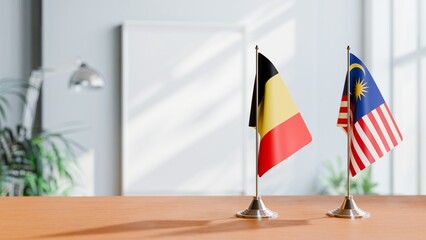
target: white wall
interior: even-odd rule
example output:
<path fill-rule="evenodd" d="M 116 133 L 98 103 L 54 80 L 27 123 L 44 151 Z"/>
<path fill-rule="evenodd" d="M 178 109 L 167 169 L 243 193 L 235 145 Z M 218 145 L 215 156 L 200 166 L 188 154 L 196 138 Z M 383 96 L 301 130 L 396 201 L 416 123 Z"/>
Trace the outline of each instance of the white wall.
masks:
<path fill-rule="evenodd" d="M 424 85 L 426 65 L 422 66 L 422 62 L 426 63 L 424 50 L 425 44 L 421 45 L 424 38 L 421 28 L 425 26 L 424 21 L 426 10 L 424 1 L 397 1 L 379 0 L 366 3 L 365 8 L 367 12 L 365 35 L 366 40 L 365 44 L 368 64 L 385 100 L 390 108 L 403 137 L 403 142 L 396 147 L 374 166 L 374 176 L 379 184 L 378 192 L 382 194 L 408 195 L 419 194 L 425 194 L 426 189 L 424 156 L 426 147 L 424 121 L 425 112 L 424 108 L 426 99 L 422 93 L 426 90 Z M 423 8 L 416 6 L 420 4 Z"/>
<path fill-rule="evenodd" d="M 391 101 L 391 49 L 390 26 L 390 1 L 384 0 L 379 0 L 375 1 L 366 2 L 365 9 L 366 9 L 365 28 L 365 46 L 366 54 L 365 63 L 370 69 L 374 77 L 375 81 L 380 87 L 380 91 L 386 101 Z M 393 194 L 391 172 L 391 161 L 390 157 L 394 150 L 393 150 L 384 156 L 381 160 L 374 164 L 373 168 L 374 174 L 374 181 L 378 182 L 377 192 L 381 194 Z M 379 12 L 381 14 L 373 14 Z M 386 103 L 391 104 L 391 102 Z"/>
<path fill-rule="evenodd" d="M 43 5 L 43 63 L 47 66 L 59 66 L 71 64 L 76 56 L 80 56 L 104 74 L 107 86 L 100 92 L 83 92 L 78 95 L 66 90 L 67 82 L 66 73 L 45 82 L 43 100 L 43 127 L 57 126 L 73 120 L 81 121 L 90 129 L 75 135 L 75 139 L 88 148 L 95 158 L 95 195 L 114 195 L 120 193 L 120 83 L 121 79 L 120 58 L 120 25 L 126 20 L 181 21 L 194 21 L 245 24 L 249 32 L 249 45 L 259 44 L 263 53 L 271 59 L 281 73 L 313 135 L 313 142 L 290 159 L 273 169 L 261 179 L 261 194 L 313 194 L 317 184 L 321 161 L 329 159 L 335 159 L 336 155 L 345 156 L 345 136 L 336 126 L 337 112 L 342 91 L 346 65 L 346 47 L 349 43 L 356 54 L 363 57 L 362 33 L 362 1 L 317 0 L 283 1 L 274 0 L 266 1 L 257 0 L 243 1 L 198 1 L 194 0 L 176 1 L 105 0 L 101 1 L 76 0 L 72 1 L 58 0 L 44 0 Z M 249 81 L 252 81 L 254 74 L 254 62 L 249 60 L 248 65 L 251 72 Z M 248 186 L 249 191 L 254 186 Z"/>
<path fill-rule="evenodd" d="M 31 26 L 30 17 L 31 9 L 30 0 L 1 0 L 0 5 L 0 79 L 7 78 L 26 80 L 29 76 L 31 69 Z M 7 125 L 13 126 L 20 121 L 22 107 L 22 103 L 16 99 L 11 98 L 12 106 L 9 112 L 8 117 Z"/>

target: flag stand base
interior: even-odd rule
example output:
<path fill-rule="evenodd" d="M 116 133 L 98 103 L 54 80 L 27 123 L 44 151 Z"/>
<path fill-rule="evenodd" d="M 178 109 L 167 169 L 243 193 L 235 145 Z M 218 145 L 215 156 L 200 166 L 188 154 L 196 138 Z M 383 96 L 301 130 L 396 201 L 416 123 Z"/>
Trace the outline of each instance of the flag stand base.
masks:
<path fill-rule="evenodd" d="M 352 195 L 348 195 L 350 196 L 345 196 L 345 198 L 340 208 L 338 208 L 334 210 L 328 212 L 327 215 L 331 217 L 348 218 L 352 219 L 359 218 L 367 218 L 371 215 L 369 213 L 364 211 L 359 208 L 358 207 L 355 202 Z"/>
<path fill-rule="evenodd" d="M 236 216 L 242 218 L 255 218 L 259 219 L 264 218 L 275 218 L 279 215 L 277 213 L 272 211 L 267 208 L 261 199 L 260 195 L 259 197 L 253 197 L 253 199 L 249 207 L 246 209 L 237 213 Z"/>

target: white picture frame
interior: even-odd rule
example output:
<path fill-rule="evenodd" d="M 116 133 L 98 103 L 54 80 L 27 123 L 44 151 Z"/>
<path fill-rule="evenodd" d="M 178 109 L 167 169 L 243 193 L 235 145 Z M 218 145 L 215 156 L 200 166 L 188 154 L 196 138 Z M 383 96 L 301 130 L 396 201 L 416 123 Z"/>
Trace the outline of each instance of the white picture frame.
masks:
<path fill-rule="evenodd" d="M 127 21 L 122 26 L 122 39 L 121 132 L 122 152 L 121 156 L 122 178 L 121 191 L 123 195 L 239 195 L 245 192 L 246 167 L 245 160 L 248 116 L 246 58 L 246 32 L 243 27 L 234 25 L 203 23 L 178 23 L 135 21 Z"/>

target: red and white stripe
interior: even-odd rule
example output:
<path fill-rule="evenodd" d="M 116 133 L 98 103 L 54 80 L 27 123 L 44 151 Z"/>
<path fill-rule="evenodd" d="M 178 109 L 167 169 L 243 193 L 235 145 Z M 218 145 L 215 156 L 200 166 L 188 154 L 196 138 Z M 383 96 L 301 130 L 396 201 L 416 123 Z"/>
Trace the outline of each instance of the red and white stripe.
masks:
<path fill-rule="evenodd" d="M 354 176 L 368 166 L 376 161 L 384 155 L 384 153 L 388 152 L 402 141 L 402 136 L 386 103 L 384 103 L 361 118 L 354 124 L 351 121 L 351 129 L 350 166 L 351 175 Z M 347 96 L 343 96 L 339 113 L 338 122 L 338 126 L 343 128 L 347 133 Z"/>

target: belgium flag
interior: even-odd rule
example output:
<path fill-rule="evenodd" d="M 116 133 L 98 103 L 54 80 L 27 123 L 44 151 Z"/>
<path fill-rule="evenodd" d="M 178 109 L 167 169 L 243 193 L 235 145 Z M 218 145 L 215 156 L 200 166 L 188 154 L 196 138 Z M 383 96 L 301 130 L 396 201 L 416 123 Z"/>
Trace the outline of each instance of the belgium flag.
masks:
<path fill-rule="evenodd" d="M 312 141 L 312 137 L 288 90 L 273 64 L 262 54 L 258 53 L 258 79 L 259 83 L 258 100 L 258 106 L 256 106 L 256 83 L 254 87 L 252 100 L 249 126 L 256 127 L 256 107 L 258 107 L 258 130 L 260 137 L 260 142 L 258 162 L 258 173 L 260 177 L 270 169 Z"/>

